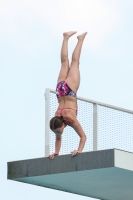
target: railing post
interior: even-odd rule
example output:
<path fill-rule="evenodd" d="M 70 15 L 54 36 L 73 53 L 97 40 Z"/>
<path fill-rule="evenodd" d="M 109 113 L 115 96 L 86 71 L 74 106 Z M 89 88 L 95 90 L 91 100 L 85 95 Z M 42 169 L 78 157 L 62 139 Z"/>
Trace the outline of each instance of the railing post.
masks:
<path fill-rule="evenodd" d="M 98 145 L 97 147 L 98 143 L 98 104 L 97 103 L 93 103 L 93 151 L 96 151 L 98 149 Z"/>
<path fill-rule="evenodd" d="M 49 153 L 49 137 L 50 131 L 49 127 L 50 115 L 50 89 L 46 88 L 45 91 L 45 155 L 44 153 L 45 157 L 48 157 Z"/>

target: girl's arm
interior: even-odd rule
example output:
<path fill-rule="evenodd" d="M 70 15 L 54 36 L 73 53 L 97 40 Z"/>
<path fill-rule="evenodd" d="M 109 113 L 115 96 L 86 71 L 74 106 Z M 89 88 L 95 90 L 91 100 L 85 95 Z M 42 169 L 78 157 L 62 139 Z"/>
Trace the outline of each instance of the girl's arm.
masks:
<path fill-rule="evenodd" d="M 61 135 L 57 135 L 56 133 L 55 147 L 55 153 L 54 153 L 48 156 L 52 159 L 54 158 L 54 156 L 58 155 L 60 150 L 61 144 Z"/>
<path fill-rule="evenodd" d="M 56 133 L 55 147 L 55 154 L 59 154 L 60 149 L 61 145 L 61 135 L 57 135 Z"/>
<path fill-rule="evenodd" d="M 86 136 L 80 124 L 76 118 L 73 120 L 71 118 L 71 125 L 77 133 L 79 135 L 80 139 L 79 145 L 77 150 L 75 150 L 71 152 L 73 156 L 74 154 L 75 156 L 78 152 L 82 152 L 83 149 L 86 141 Z"/>

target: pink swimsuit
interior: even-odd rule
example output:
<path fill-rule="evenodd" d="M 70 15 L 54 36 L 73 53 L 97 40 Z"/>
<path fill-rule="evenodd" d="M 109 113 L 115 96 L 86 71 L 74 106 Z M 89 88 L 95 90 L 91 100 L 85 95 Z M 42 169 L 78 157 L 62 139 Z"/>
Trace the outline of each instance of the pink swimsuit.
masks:
<path fill-rule="evenodd" d="M 76 94 L 68 85 L 66 81 L 62 81 L 58 83 L 56 89 L 56 94 L 57 98 L 64 96 L 71 96 L 75 98 L 77 98 Z"/>
<path fill-rule="evenodd" d="M 73 110 L 75 113 L 76 111 L 76 116 L 77 114 L 78 107 L 75 111 L 73 108 L 60 108 L 57 110 L 60 110 L 60 114 L 63 118 L 64 120 L 68 122 L 68 126 L 70 123 L 67 118 L 63 117 L 62 112 L 62 111 L 66 109 Z"/>
<path fill-rule="evenodd" d="M 57 98 L 64 96 L 71 96 L 77 99 L 77 95 L 76 94 L 69 86 L 66 81 L 62 81 L 58 83 L 56 89 L 56 94 Z M 67 118 L 64 118 L 62 114 L 62 111 L 65 109 L 69 109 L 70 111 L 70 109 L 74 111 L 74 113 L 75 111 L 77 116 L 77 114 L 78 106 L 76 110 L 75 110 L 71 108 L 61 108 L 57 109 L 60 110 L 60 114 L 67 123 L 68 121 L 68 126 L 70 123 Z"/>

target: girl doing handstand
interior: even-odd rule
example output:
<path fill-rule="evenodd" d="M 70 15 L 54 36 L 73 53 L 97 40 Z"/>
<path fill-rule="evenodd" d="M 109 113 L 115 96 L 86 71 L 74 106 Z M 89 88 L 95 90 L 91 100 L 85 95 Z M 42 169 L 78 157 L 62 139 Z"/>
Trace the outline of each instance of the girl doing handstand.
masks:
<path fill-rule="evenodd" d="M 53 159 L 55 155 L 58 155 L 60 150 L 61 144 L 61 136 L 64 130 L 64 129 L 67 125 L 72 127 L 77 133 L 79 135 L 80 139 L 79 145 L 77 149 L 71 152 L 72 156 L 76 155 L 78 153 L 82 152 L 83 149 L 85 144 L 86 138 L 86 136 L 79 122 L 76 117 L 77 115 L 78 108 L 77 103 L 77 96 L 76 94 L 78 90 L 80 83 L 80 79 L 79 62 L 82 45 L 87 32 L 84 33 L 78 36 L 77 35 L 78 40 L 77 44 L 73 52 L 71 64 L 69 66 L 68 53 L 68 41 L 70 37 L 77 33 L 74 31 L 69 31 L 71 32 L 67 32 L 63 33 L 63 37 L 64 37 L 61 50 L 61 67 L 57 82 L 56 93 L 59 105 L 56 112 L 55 111 L 55 115 L 50 121 L 50 128 L 56 135 L 55 148 L 55 152 L 48 156 L 52 159 Z"/>

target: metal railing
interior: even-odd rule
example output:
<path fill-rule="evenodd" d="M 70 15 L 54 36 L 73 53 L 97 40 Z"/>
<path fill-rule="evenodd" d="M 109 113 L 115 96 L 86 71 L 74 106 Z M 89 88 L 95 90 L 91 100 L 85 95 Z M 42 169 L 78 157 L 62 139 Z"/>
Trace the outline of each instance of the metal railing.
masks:
<path fill-rule="evenodd" d="M 118 107 L 111 105 L 96 101 L 89 99 L 88 99 L 81 97 L 79 97 L 78 95 L 77 100 L 85 102 L 90 103 L 93 105 L 93 120 L 92 118 L 93 124 L 93 151 L 99 150 L 98 149 L 98 117 L 98 106 L 101 106 L 105 108 L 109 108 L 115 110 L 130 114 L 133 114 L 133 111 Z M 48 156 L 49 152 L 49 147 L 50 149 L 49 143 L 50 143 L 49 139 L 50 131 L 49 127 L 50 115 L 50 93 L 54 93 L 55 95 L 55 90 L 49 89 L 47 88 L 45 91 L 45 156 Z"/>

